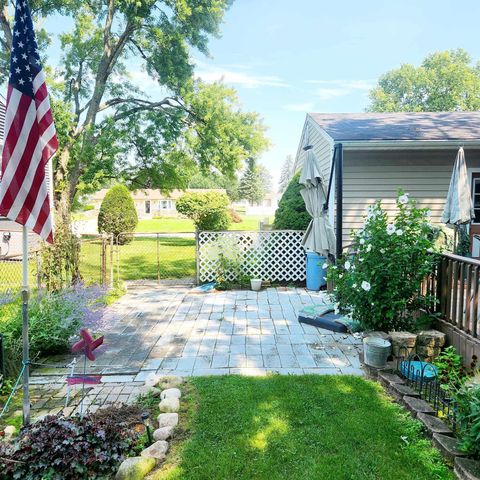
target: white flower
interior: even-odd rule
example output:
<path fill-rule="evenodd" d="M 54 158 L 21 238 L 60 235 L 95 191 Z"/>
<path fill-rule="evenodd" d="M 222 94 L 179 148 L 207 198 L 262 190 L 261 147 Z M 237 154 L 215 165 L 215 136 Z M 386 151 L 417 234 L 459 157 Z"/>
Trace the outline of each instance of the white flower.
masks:
<path fill-rule="evenodd" d="M 372 246 L 373 245 L 369 244 L 366 249 L 367 252 L 370 252 L 372 250 Z"/>
<path fill-rule="evenodd" d="M 405 204 L 408 203 L 408 197 L 409 193 L 402 195 L 398 198 L 398 202 L 401 204 Z"/>
<path fill-rule="evenodd" d="M 362 262 L 364 261 L 364 258 L 359 258 L 359 261 Z"/>
<path fill-rule="evenodd" d="M 344 266 L 346 270 L 350 270 L 351 266 L 351 263 L 348 261 L 346 261 L 344 265 Z"/>
<path fill-rule="evenodd" d="M 380 251 L 382 254 L 385 254 L 385 249 L 383 248 L 381 248 Z"/>
<path fill-rule="evenodd" d="M 352 286 L 353 289 L 357 288 L 357 284 L 355 282 Z"/>
<path fill-rule="evenodd" d="M 427 218 L 430 218 L 432 214 L 431 210 L 427 210 L 426 213 L 425 212 Z"/>
<path fill-rule="evenodd" d="M 363 245 L 365 244 L 365 239 L 363 238 L 360 239 L 360 244 Z"/>
<path fill-rule="evenodd" d="M 328 263 L 325 262 L 322 266 L 322 269 L 327 269 L 328 267 Z"/>
<path fill-rule="evenodd" d="M 395 226 L 392 224 L 388 224 L 388 225 L 386 230 L 388 235 L 392 235 L 395 231 Z"/>
<path fill-rule="evenodd" d="M 340 279 L 343 278 L 343 274 L 339 274 L 339 277 Z"/>
<path fill-rule="evenodd" d="M 371 288 L 371 287 L 370 283 L 366 281 L 362 281 L 361 288 L 368 292 Z"/>
<path fill-rule="evenodd" d="M 395 232 L 397 236 L 401 236 L 403 234 L 403 230 L 401 229 L 397 229 Z"/>

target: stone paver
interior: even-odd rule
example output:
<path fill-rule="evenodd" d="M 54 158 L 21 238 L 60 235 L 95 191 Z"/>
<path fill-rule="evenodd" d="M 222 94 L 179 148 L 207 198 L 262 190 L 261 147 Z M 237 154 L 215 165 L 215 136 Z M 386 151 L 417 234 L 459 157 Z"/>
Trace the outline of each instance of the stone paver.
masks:
<path fill-rule="evenodd" d="M 102 374 L 102 384 L 89 389 L 86 401 L 93 409 L 103 405 L 132 401 L 142 390 L 153 375 L 176 375 L 180 376 L 236 374 L 257 376 L 275 372 L 282 374 L 348 374 L 363 375 L 358 356 L 362 341 L 346 334 L 341 334 L 298 323 L 298 311 L 307 306 L 320 303 L 326 298 L 323 292 L 310 292 L 301 288 L 269 288 L 260 292 L 234 291 L 199 293 L 186 286 L 135 287 L 105 312 L 107 326 L 104 345 L 96 361 L 88 365 L 88 373 Z M 37 369 L 33 373 L 32 382 L 39 393 L 34 396 L 34 409 L 41 414 L 63 406 L 65 384 L 64 379 L 69 370 Z M 78 391 L 67 408 L 69 413 L 78 411 Z M 72 358 L 55 359 L 66 365 Z"/>

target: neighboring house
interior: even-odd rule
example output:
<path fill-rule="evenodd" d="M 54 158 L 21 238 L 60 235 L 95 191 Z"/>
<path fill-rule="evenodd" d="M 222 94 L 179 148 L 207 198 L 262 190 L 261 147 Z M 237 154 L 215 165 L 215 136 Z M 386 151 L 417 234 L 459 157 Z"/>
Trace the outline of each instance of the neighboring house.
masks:
<path fill-rule="evenodd" d="M 305 146 L 312 145 L 320 166 L 327 189 L 331 179 L 331 193 L 329 199 L 329 210 L 330 220 L 335 226 L 337 237 L 337 249 L 350 243 L 350 231 L 361 227 L 368 206 L 380 198 L 387 210 L 394 212 L 397 191 L 400 187 L 422 206 L 431 209 L 433 223 L 440 223 L 456 155 L 459 147 L 463 146 L 475 201 L 476 217 L 471 228 L 471 236 L 480 232 L 480 112 L 433 113 L 353 113 L 331 114 L 313 113 L 307 114 L 295 162 L 296 172 L 302 167 Z"/>
<path fill-rule="evenodd" d="M 234 203 L 234 207 L 240 207 L 245 208 L 245 215 L 260 215 L 273 216 L 278 206 L 281 195 L 275 192 L 268 192 L 265 196 L 262 201 L 252 204 L 246 200 L 242 200 Z"/>
<path fill-rule="evenodd" d="M 176 201 L 187 192 L 201 193 L 211 191 L 222 193 L 226 193 L 225 189 L 198 189 L 174 190 L 168 194 L 162 194 L 159 190 L 148 189 L 144 190 L 138 190 L 130 193 L 134 201 L 139 219 L 145 219 L 157 217 L 177 217 L 179 215 L 176 209 Z M 90 211 L 96 218 L 101 204 L 108 190 L 109 189 L 103 189 L 90 196 L 89 202 L 93 205 L 94 209 Z"/>

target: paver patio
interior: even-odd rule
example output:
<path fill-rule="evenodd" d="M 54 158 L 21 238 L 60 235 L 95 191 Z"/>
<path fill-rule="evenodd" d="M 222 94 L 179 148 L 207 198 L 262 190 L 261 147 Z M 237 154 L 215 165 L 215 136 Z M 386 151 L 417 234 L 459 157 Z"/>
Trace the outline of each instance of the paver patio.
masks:
<path fill-rule="evenodd" d="M 351 335 L 335 333 L 298 323 L 298 311 L 306 306 L 321 303 L 325 298 L 324 292 L 310 292 L 301 288 L 269 288 L 258 293 L 246 290 L 205 293 L 197 293 L 192 287 L 145 285 L 132 287 L 127 294 L 107 310 L 104 316 L 105 334 L 104 346 L 94 363 L 88 366 L 89 373 L 102 373 L 102 384 L 89 391 L 88 404 L 119 403 L 130 400 L 149 378 L 155 375 L 218 375 L 227 374 L 264 375 L 270 372 L 285 374 L 349 374 L 362 375 L 358 354 L 362 341 Z M 63 395 L 54 392 L 62 387 L 68 368 L 41 368 L 34 371 L 33 382 L 38 390 L 45 390 L 60 403 Z M 71 358 L 55 359 L 65 365 Z M 38 394 L 39 401 L 45 400 L 44 395 Z M 55 406 L 47 401 L 44 405 Z"/>

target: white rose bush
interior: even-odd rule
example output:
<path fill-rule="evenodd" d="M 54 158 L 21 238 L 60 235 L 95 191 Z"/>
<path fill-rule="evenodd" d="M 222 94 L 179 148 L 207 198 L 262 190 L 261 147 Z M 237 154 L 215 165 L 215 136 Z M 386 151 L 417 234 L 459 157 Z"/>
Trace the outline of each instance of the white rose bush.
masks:
<path fill-rule="evenodd" d="M 425 276 L 432 271 L 436 257 L 431 253 L 434 249 L 428 210 L 417 207 L 415 200 L 400 191 L 397 198 L 397 212 L 394 219 L 388 217 L 380 202 L 369 207 L 363 228 L 352 234 L 355 253 L 346 256 L 335 265 L 331 265 L 327 270 L 327 277 L 334 285 L 333 295 L 341 311 L 352 316 L 353 320 L 359 321 L 364 329 L 390 331 L 408 329 L 413 325 L 412 313 L 419 308 L 428 308 L 433 306 L 433 298 L 420 295 L 420 285 Z"/>

